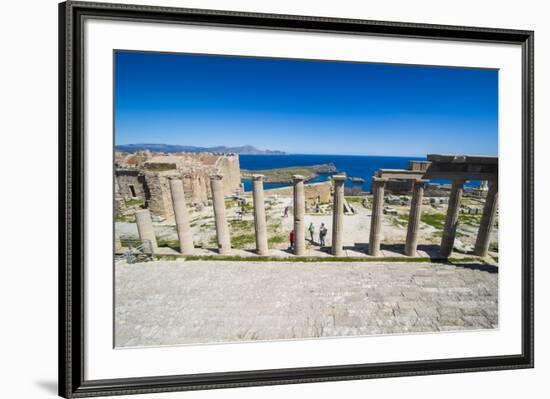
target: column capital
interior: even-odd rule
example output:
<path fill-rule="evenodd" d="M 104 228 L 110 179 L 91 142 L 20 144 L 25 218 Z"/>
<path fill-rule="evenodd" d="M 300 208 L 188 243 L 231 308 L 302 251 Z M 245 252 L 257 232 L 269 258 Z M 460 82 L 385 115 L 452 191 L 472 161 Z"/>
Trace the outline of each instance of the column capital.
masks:
<path fill-rule="evenodd" d="M 372 178 L 372 183 L 374 184 L 376 183 L 378 185 L 383 185 L 389 180 L 386 178 L 382 178 L 374 176 Z"/>
<path fill-rule="evenodd" d="M 373 182 L 382 182 L 384 183 L 388 181 L 388 178 L 383 178 L 375 176 L 373 176 L 372 179 Z"/>
<path fill-rule="evenodd" d="M 252 180 L 255 181 L 259 181 L 263 180 L 264 176 L 263 174 L 253 174 L 252 176 Z"/>
<path fill-rule="evenodd" d="M 338 174 L 340 175 L 333 175 L 332 178 L 334 181 L 341 182 L 345 181 L 347 177 L 345 176 L 347 175 L 342 175 Z"/>
<path fill-rule="evenodd" d="M 223 178 L 223 174 L 217 173 L 213 174 L 211 174 L 210 177 L 211 180 L 222 180 Z"/>
<path fill-rule="evenodd" d="M 293 175 L 292 178 L 294 182 L 299 182 L 305 180 L 305 177 L 301 175 Z"/>

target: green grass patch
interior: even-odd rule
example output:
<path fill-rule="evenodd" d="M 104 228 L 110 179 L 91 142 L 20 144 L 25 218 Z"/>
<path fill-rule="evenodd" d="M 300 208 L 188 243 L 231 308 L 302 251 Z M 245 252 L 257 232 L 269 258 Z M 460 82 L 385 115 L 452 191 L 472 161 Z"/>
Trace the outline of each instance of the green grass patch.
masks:
<path fill-rule="evenodd" d="M 240 205 L 238 201 L 231 199 L 226 199 L 225 202 L 225 208 L 228 209 L 236 207 Z"/>
<path fill-rule="evenodd" d="M 432 242 L 439 243 L 443 235 L 443 231 L 441 230 L 440 230 L 433 232 L 430 236 L 430 241 Z"/>
<path fill-rule="evenodd" d="M 231 238 L 231 247 L 239 249 L 243 249 L 250 244 L 256 243 L 255 242 L 255 234 L 241 234 L 237 235 L 233 235 Z"/>
<path fill-rule="evenodd" d="M 241 169 L 241 175 L 243 179 L 251 179 L 251 174 L 261 174 L 265 176 L 264 181 L 269 182 L 292 183 L 292 175 L 302 175 L 307 180 L 317 176 L 318 173 L 324 173 L 336 170 L 333 164 L 321 164 L 323 165 L 301 166 L 269 169 L 263 170 L 249 170 Z"/>
<path fill-rule="evenodd" d="M 408 215 L 402 214 L 397 214 L 399 215 L 395 215 L 391 216 L 391 220 L 392 224 L 398 227 L 407 227 L 408 225 Z"/>
<path fill-rule="evenodd" d="M 216 235 L 212 235 L 208 241 L 208 246 L 211 247 L 216 247 L 218 246 L 217 237 Z"/>
<path fill-rule="evenodd" d="M 459 213 L 458 221 L 459 223 L 475 227 L 479 226 L 481 218 L 481 215 L 460 214 Z"/>
<path fill-rule="evenodd" d="M 424 212 L 421 216 L 421 221 L 437 229 L 443 229 L 445 222 L 446 215 L 441 213 L 428 213 Z"/>
<path fill-rule="evenodd" d="M 252 220 L 231 220 L 230 219 L 229 224 L 232 230 L 250 230 L 254 228 L 254 221 Z"/>
<path fill-rule="evenodd" d="M 129 238 L 121 238 L 120 241 L 122 246 L 125 247 L 131 247 L 135 248 L 141 245 L 141 241 L 139 239 Z"/>
<path fill-rule="evenodd" d="M 157 243 L 158 247 L 166 247 L 170 248 L 179 252 L 180 250 L 179 241 L 177 240 L 170 240 L 163 238 L 157 238 Z"/>
<path fill-rule="evenodd" d="M 115 215 L 115 220 L 116 222 L 120 222 L 135 223 L 136 222 L 134 213 L 129 215 Z"/>
<path fill-rule="evenodd" d="M 143 199 L 139 198 L 130 198 L 124 200 L 125 204 L 127 207 L 138 206 L 143 206 L 144 204 L 144 203 Z"/>
<path fill-rule="evenodd" d="M 363 202 L 364 197 L 360 196 L 346 196 L 345 198 L 348 203 L 353 204 L 362 204 Z"/>
<path fill-rule="evenodd" d="M 231 243 L 233 248 L 243 249 L 251 244 L 255 243 L 254 220 L 230 220 L 229 223 L 231 231 Z"/>
<path fill-rule="evenodd" d="M 289 239 L 290 238 L 286 236 L 288 235 L 280 234 L 279 235 L 269 236 L 268 241 L 269 246 L 276 244 L 281 244 L 287 242 Z"/>

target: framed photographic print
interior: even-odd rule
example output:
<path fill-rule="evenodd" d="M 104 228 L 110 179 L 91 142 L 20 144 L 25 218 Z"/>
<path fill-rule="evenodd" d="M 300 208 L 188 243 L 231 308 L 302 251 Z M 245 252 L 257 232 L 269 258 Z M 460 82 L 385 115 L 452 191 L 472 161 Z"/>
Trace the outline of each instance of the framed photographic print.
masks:
<path fill-rule="evenodd" d="M 60 39 L 60 230 L 59 393 L 63 398 L 493 370 L 533 367 L 533 32 L 529 31 L 81 2 L 66 2 L 59 5 Z"/>

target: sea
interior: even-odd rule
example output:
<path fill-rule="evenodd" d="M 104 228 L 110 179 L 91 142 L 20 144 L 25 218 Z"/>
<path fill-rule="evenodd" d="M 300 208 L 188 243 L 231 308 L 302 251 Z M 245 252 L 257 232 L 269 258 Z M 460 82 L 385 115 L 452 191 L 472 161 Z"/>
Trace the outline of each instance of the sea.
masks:
<path fill-rule="evenodd" d="M 364 179 L 364 183 L 355 183 L 348 179 L 345 183 L 345 187 L 351 188 L 355 186 L 361 187 L 362 191 L 370 192 L 372 175 L 379 169 L 408 169 L 408 160 L 414 160 L 425 161 L 427 158 L 419 157 L 340 155 L 314 154 L 290 154 L 278 155 L 248 154 L 242 154 L 239 156 L 240 162 L 240 168 L 250 170 L 262 170 L 288 167 L 309 166 L 329 163 L 333 163 L 337 168 L 339 173 L 345 173 L 348 177 Z M 322 182 L 330 179 L 331 174 L 320 174 L 314 179 L 307 182 L 309 183 Z M 264 183 L 264 189 L 269 189 L 289 186 L 291 184 L 285 183 Z M 252 184 L 251 180 L 243 180 L 245 192 L 252 190 Z M 478 186 L 480 182 L 472 181 L 466 183 L 466 186 Z M 450 183 L 447 181 L 434 181 L 431 183 L 443 184 Z"/>

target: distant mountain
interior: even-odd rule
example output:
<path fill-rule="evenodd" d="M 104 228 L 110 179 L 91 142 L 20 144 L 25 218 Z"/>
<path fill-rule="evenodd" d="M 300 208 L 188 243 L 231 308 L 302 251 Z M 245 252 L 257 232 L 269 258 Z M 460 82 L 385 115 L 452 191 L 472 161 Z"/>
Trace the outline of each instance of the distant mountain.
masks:
<path fill-rule="evenodd" d="M 116 145 L 114 150 L 121 152 L 132 152 L 150 150 L 148 151 L 155 152 L 173 153 L 180 152 L 219 152 L 226 153 L 249 154 L 285 154 L 285 152 L 274 150 L 260 150 L 250 145 L 231 147 L 222 146 L 210 147 L 202 147 L 178 145 L 160 144 L 128 144 L 124 145 Z"/>

